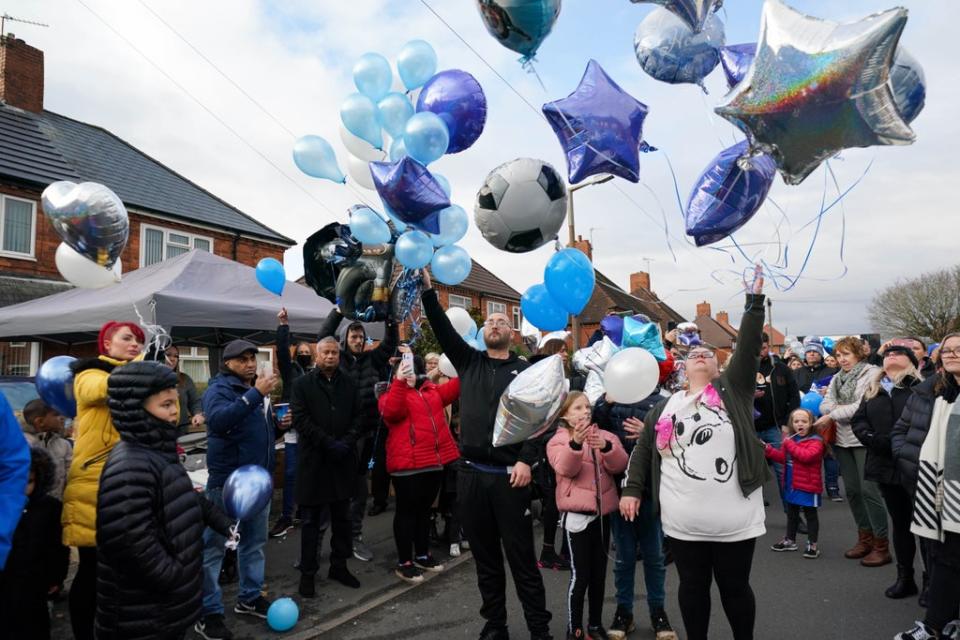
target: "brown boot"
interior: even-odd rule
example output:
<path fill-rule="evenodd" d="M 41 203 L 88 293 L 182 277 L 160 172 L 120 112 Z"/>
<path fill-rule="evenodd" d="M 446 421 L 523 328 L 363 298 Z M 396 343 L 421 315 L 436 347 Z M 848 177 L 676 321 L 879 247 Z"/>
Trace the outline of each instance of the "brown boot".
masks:
<path fill-rule="evenodd" d="M 869 554 L 861 560 L 861 565 L 868 567 L 880 567 L 891 563 L 892 559 L 889 551 L 888 538 L 875 537 L 873 540 L 873 548 Z"/>
<path fill-rule="evenodd" d="M 872 531 L 860 529 L 858 533 L 858 541 L 852 548 L 845 552 L 844 556 L 849 559 L 860 559 L 865 557 L 872 551 L 873 541 Z"/>

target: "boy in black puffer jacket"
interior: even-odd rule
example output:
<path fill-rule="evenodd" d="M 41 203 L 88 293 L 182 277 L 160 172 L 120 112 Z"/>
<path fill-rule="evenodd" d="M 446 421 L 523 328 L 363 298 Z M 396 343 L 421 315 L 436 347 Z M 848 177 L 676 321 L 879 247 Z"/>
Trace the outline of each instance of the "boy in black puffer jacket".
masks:
<path fill-rule="evenodd" d="M 180 639 L 191 624 L 201 616 L 201 600 L 203 531 L 206 524 L 225 536 L 230 534 L 231 521 L 225 514 L 193 490 L 192 482 L 179 462 L 176 447 L 178 413 L 177 375 L 168 367 L 154 362 L 135 362 L 113 371 L 108 380 L 108 402 L 113 422 L 121 438 L 108 457 L 100 481 L 97 505 L 97 543 L 98 555 L 96 633 L 99 640 Z"/>

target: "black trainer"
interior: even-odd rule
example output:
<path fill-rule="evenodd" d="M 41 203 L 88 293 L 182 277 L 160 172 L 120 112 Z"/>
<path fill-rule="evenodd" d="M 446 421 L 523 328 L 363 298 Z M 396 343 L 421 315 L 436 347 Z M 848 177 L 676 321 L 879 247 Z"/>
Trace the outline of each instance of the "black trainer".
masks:
<path fill-rule="evenodd" d="M 419 556 L 414 559 L 414 564 L 421 569 L 425 571 L 440 572 L 444 570 L 444 565 L 439 561 L 435 559 L 431 554 L 427 556 Z"/>
<path fill-rule="evenodd" d="M 201 618 L 194 626 L 195 632 L 207 640 L 232 640 L 234 636 L 224 623 L 224 616 L 221 614 L 209 614 Z"/>
<path fill-rule="evenodd" d="M 602 627 L 602 625 L 588 625 L 586 636 L 591 640 L 610 640 L 607 630 Z"/>
<path fill-rule="evenodd" d="M 308 574 L 301 574 L 298 590 L 298 592 L 302 597 L 309 598 L 315 597 L 315 576 Z"/>
<path fill-rule="evenodd" d="M 274 538 L 281 537 L 287 534 L 293 527 L 293 523 L 291 519 L 282 515 L 274 525 L 269 532 L 269 537 Z"/>
<path fill-rule="evenodd" d="M 402 580 L 411 584 L 418 584 L 423 582 L 424 580 L 423 570 L 414 565 L 412 561 L 410 561 L 398 565 L 395 570 L 395 575 Z"/>
<path fill-rule="evenodd" d="M 635 628 L 633 614 L 618 607 L 615 613 L 611 626 L 608 630 L 608 637 L 614 640 L 623 640 L 628 633 L 632 632 Z"/>
<path fill-rule="evenodd" d="M 249 615 L 263 619 L 267 619 L 267 613 L 270 606 L 271 602 L 261 595 L 254 600 L 249 602 L 244 602 L 238 601 L 234 608 L 234 612 L 241 615 Z"/>
<path fill-rule="evenodd" d="M 655 632 L 657 640 L 677 640 L 678 636 L 672 628 L 666 613 L 662 608 L 651 612 L 651 626 Z"/>
<path fill-rule="evenodd" d="M 346 566 L 337 567 L 331 566 L 328 573 L 328 578 L 339 582 L 345 586 L 356 589 L 360 587 L 360 581 L 351 573 L 350 573 Z"/>

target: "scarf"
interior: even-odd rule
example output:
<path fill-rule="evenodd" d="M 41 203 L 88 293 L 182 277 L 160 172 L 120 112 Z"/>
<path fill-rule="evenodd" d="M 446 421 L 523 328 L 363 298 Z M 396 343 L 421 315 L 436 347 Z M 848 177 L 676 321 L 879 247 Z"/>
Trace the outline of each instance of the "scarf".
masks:
<path fill-rule="evenodd" d="M 869 365 L 864 359 L 855 365 L 848 373 L 842 370 L 835 374 L 837 403 L 841 405 L 853 404 L 857 399 L 856 393 L 858 381 L 862 373 Z"/>
<path fill-rule="evenodd" d="M 945 541 L 945 532 L 960 534 L 960 454 L 960 403 L 949 402 L 939 396 L 935 401 L 929 430 L 920 451 L 918 476 L 911 532 L 933 540 Z"/>

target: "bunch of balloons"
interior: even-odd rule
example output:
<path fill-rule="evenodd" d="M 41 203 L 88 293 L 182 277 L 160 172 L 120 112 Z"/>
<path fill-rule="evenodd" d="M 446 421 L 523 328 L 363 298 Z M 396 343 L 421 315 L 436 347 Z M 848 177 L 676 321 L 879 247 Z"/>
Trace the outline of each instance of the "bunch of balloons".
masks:
<path fill-rule="evenodd" d="M 468 345 L 479 351 L 485 351 L 486 347 L 482 332 L 479 328 L 474 320 L 465 309 L 458 307 L 451 307 L 445 312 L 452 326 Z"/>
<path fill-rule="evenodd" d="M 127 212 L 122 202 L 116 194 L 104 185 L 92 182 L 86 182 L 78 184 L 68 181 L 59 181 L 51 184 L 42 192 L 41 202 L 43 211 L 62 240 L 55 253 L 55 262 L 58 270 L 65 279 L 76 287 L 93 289 L 100 288 L 119 282 L 122 274 L 121 254 L 126 246 L 129 235 L 129 221 Z"/>
<path fill-rule="evenodd" d="M 545 331 L 556 331 L 566 327 L 568 315 L 578 315 L 590 300 L 595 284 L 595 274 L 592 264 L 587 256 L 577 248 L 567 248 L 555 253 L 548 262 L 544 270 L 544 282 L 533 285 L 525 291 L 521 298 L 521 308 L 525 318 L 538 329 Z"/>
<path fill-rule="evenodd" d="M 649 396 L 656 388 L 660 375 L 657 357 L 646 348 L 639 346 L 628 346 L 618 347 L 608 335 L 600 341 L 573 354 L 572 363 L 575 369 L 587 375 L 585 391 L 592 401 L 604 394 L 613 402 L 632 404 Z M 653 346 L 651 342 L 643 341 L 644 346 Z M 655 348 L 663 349 L 662 344 Z"/>

